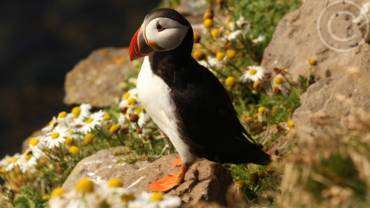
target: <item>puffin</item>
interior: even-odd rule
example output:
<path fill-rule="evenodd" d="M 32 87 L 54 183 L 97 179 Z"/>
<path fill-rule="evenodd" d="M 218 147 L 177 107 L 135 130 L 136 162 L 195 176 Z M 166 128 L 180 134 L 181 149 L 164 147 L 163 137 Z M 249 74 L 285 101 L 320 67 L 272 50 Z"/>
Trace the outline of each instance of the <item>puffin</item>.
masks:
<path fill-rule="evenodd" d="M 270 156 L 262 150 L 262 146 L 255 142 L 239 121 L 231 99 L 227 91 L 213 73 L 199 63 L 192 57 L 193 41 L 193 29 L 187 19 L 175 10 L 167 8 L 161 8 L 152 11 L 146 15 L 142 24 L 132 38 L 129 48 L 130 61 L 143 57 L 144 59 L 137 80 L 138 99 L 155 124 L 169 139 L 180 156 L 170 166 L 176 168 L 176 172 L 169 174 L 150 183 L 148 189 L 152 191 L 165 192 L 174 188 L 181 183 L 189 166 L 199 158 L 203 158 L 220 163 L 245 164 L 250 163 L 266 165 L 271 161 Z"/>

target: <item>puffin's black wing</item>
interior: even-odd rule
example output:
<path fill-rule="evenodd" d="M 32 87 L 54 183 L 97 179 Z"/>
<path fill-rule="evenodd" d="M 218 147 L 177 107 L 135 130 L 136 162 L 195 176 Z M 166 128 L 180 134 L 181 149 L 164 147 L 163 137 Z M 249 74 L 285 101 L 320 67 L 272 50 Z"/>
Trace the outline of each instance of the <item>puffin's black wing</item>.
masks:
<path fill-rule="evenodd" d="M 225 163 L 246 163 L 267 164 L 270 160 L 269 155 L 262 151 L 260 145 L 255 144 L 240 122 L 227 92 L 219 81 L 210 71 L 193 60 L 181 69 L 176 71 L 171 88 L 171 93 L 176 106 L 177 112 L 179 119 L 179 129 L 185 140 L 191 147 L 193 152 L 197 155 L 207 158 L 214 161 Z"/>

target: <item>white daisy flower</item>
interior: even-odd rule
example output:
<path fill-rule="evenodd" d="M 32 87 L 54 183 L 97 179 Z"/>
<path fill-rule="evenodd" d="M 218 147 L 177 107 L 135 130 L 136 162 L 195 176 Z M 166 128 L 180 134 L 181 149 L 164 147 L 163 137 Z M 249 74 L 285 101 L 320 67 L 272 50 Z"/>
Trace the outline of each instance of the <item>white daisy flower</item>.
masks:
<path fill-rule="evenodd" d="M 259 35 L 257 38 L 252 40 L 252 42 L 256 44 L 259 43 L 263 42 L 266 38 L 264 35 Z"/>
<path fill-rule="evenodd" d="M 120 126 L 124 126 L 125 122 L 126 124 L 127 119 L 125 115 L 121 114 L 120 114 L 118 118 L 118 123 Z"/>
<path fill-rule="evenodd" d="M 81 104 L 79 107 L 75 107 L 72 111 L 73 116 L 74 114 L 75 120 L 75 124 L 79 124 L 79 123 L 83 122 L 83 120 L 90 116 L 91 112 L 91 108 L 92 108 L 90 104 Z"/>
<path fill-rule="evenodd" d="M 159 207 L 168 208 L 176 208 L 181 206 L 181 199 L 179 197 L 166 195 L 164 198 L 164 200 L 159 203 Z"/>
<path fill-rule="evenodd" d="M 105 113 L 103 111 L 99 111 L 92 114 L 88 117 L 83 120 L 80 124 L 82 126 L 77 130 L 85 134 L 89 132 L 97 127 L 101 126 L 103 124 L 104 118 Z"/>
<path fill-rule="evenodd" d="M 70 129 L 62 126 L 57 126 L 53 129 L 54 130 L 50 132 L 42 139 L 46 146 L 50 149 L 52 149 L 59 146 L 60 144 L 64 143 L 64 142 L 66 138 L 71 136 L 70 133 Z"/>
<path fill-rule="evenodd" d="M 111 208 L 121 208 L 125 207 L 134 208 L 177 208 L 181 206 L 181 201 L 179 197 L 158 193 L 152 193 L 144 192 L 138 195 L 135 194 L 127 189 L 113 185 L 114 183 L 94 183 L 94 187 L 92 191 L 86 184 L 79 185 L 79 187 L 66 192 L 63 190 L 59 190 L 51 194 L 51 198 L 49 201 L 49 207 L 54 208 L 100 208 L 103 202 L 107 204 Z"/>
<path fill-rule="evenodd" d="M 123 99 L 123 100 L 120 101 L 119 106 L 120 109 L 126 108 L 128 105 L 128 100 Z"/>
<path fill-rule="evenodd" d="M 150 118 L 147 113 L 141 112 L 139 115 L 138 123 L 137 121 L 139 127 L 142 128 L 143 128 L 143 127 L 150 119 Z"/>
<path fill-rule="evenodd" d="M 136 200 L 129 203 L 129 207 L 136 208 L 177 208 L 181 206 L 181 201 L 179 197 L 167 195 L 160 193 L 151 193 L 143 192 L 138 196 Z"/>
<path fill-rule="evenodd" d="M 28 151 L 23 154 L 22 155 L 19 160 L 18 164 L 20 169 L 22 173 L 34 171 L 36 169 L 34 169 L 37 164 L 38 160 L 40 155 L 34 155 L 32 151 Z"/>
<path fill-rule="evenodd" d="M 43 128 L 42 129 L 41 131 L 45 132 L 49 132 L 53 130 L 57 124 L 57 120 L 54 116 L 51 121 Z"/>
<path fill-rule="evenodd" d="M 227 40 L 231 41 L 236 39 L 242 35 L 243 33 L 243 31 L 241 30 L 237 30 L 229 34 L 226 38 Z"/>
<path fill-rule="evenodd" d="M 208 64 L 210 67 L 214 67 L 217 68 L 222 67 L 222 62 L 219 61 L 219 59 L 218 61 L 216 57 L 210 57 L 206 60 L 208 60 Z"/>
<path fill-rule="evenodd" d="M 7 156 L 3 159 L 0 162 L 0 166 L 4 168 L 7 171 L 11 171 L 16 167 L 19 165 L 19 161 L 21 157 L 21 155 L 17 153 L 18 154 L 16 154 L 12 156 Z"/>
<path fill-rule="evenodd" d="M 245 82 L 249 80 L 254 82 L 259 81 L 263 79 L 265 74 L 265 69 L 263 67 L 259 66 L 250 66 L 246 72 L 242 75 L 241 79 L 244 83 Z"/>
<path fill-rule="evenodd" d="M 234 26 L 230 29 L 233 31 L 237 29 L 243 30 L 241 31 L 244 33 L 248 33 L 250 31 L 251 27 L 250 23 L 242 16 L 232 25 Z"/>
<path fill-rule="evenodd" d="M 28 140 L 28 149 L 33 152 L 33 154 L 37 156 L 38 157 L 40 157 L 44 155 L 43 150 L 45 148 L 46 144 L 45 140 L 44 140 L 39 137 L 33 137 Z"/>
<path fill-rule="evenodd" d="M 238 28 L 249 28 L 250 25 L 248 21 L 242 16 L 235 22 L 235 23 Z"/>
<path fill-rule="evenodd" d="M 75 191 L 71 191 L 67 193 L 60 197 L 52 198 L 49 202 L 49 207 L 52 208 L 99 208 L 102 206 L 100 206 L 103 201 L 99 194 L 93 193 L 82 194 L 78 193 Z"/>

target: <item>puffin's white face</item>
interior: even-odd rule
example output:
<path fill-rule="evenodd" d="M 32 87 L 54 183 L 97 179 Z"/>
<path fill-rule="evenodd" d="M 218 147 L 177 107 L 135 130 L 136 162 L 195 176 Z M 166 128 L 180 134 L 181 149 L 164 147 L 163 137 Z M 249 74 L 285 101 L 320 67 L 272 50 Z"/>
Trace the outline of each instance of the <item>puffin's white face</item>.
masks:
<path fill-rule="evenodd" d="M 185 37 L 188 31 L 188 27 L 172 19 L 163 17 L 159 17 L 152 20 L 145 26 L 142 28 L 145 28 L 144 35 L 143 35 L 146 42 L 153 50 L 158 51 L 167 51 L 172 50 L 176 48 L 181 44 Z"/>

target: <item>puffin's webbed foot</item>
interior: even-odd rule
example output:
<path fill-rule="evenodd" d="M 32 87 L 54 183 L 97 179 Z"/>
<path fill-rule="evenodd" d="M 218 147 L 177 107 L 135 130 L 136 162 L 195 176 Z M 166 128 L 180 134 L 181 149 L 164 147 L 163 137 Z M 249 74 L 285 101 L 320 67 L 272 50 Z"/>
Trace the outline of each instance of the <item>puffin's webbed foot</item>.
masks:
<path fill-rule="evenodd" d="M 164 177 L 152 182 L 149 186 L 149 191 L 154 192 L 165 192 L 169 191 L 180 184 L 183 180 L 187 169 L 187 166 L 182 163 L 180 158 L 177 158 L 171 165 L 171 167 L 179 167 L 179 169 L 181 169 L 174 173 L 171 173 L 165 176 Z"/>

